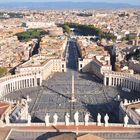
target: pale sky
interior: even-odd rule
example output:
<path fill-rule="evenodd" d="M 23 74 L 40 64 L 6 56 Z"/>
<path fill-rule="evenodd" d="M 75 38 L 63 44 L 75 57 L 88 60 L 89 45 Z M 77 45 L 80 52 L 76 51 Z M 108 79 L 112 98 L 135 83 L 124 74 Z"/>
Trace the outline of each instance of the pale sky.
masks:
<path fill-rule="evenodd" d="M 135 5 L 139 4 L 140 6 L 140 0 L 0 0 L 0 2 L 50 2 L 54 1 L 52 2 L 59 1 L 71 1 L 76 2 L 74 1 L 88 2 L 86 1 L 95 2 L 104 2 L 119 3 L 127 3 Z"/>

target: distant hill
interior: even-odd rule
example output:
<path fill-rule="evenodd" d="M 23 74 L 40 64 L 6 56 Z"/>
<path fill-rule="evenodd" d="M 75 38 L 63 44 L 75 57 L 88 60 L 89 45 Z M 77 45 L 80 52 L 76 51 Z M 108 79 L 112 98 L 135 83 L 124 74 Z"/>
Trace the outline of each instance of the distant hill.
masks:
<path fill-rule="evenodd" d="M 0 3 L 0 8 L 13 9 L 24 9 L 22 8 L 27 9 L 84 9 L 101 8 L 123 8 L 136 7 L 131 5 L 130 4 L 124 3 L 109 3 L 99 2 L 101 3 L 95 2 L 24 2 L 26 3 L 20 2 L 17 3 L 15 2 L 11 3 Z"/>

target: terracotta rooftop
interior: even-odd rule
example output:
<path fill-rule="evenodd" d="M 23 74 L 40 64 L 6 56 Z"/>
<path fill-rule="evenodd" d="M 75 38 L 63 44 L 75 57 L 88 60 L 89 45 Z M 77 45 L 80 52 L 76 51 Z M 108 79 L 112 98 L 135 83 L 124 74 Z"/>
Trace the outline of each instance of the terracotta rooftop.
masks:
<path fill-rule="evenodd" d="M 24 140 L 24 138 L 20 136 L 26 136 L 26 134 L 28 138 L 26 139 L 30 140 L 31 139 L 31 136 L 35 137 L 37 134 L 38 139 L 41 140 L 42 137 L 46 138 L 49 140 L 87 140 L 107 140 L 104 138 L 100 138 L 104 135 L 99 136 L 98 134 L 109 134 L 112 138 L 112 134 L 119 134 L 115 136 L 118 136 L 120 133 L 121 137 L 123 133 L 124 134 L 126 135 L 124 137 L 128 134 L 133 136 L 134 135 L 137 137 L 140 133 L 140 128 L 125 128 L 121 126 L 119 127 L 110 126 L 108 127 L 92 125 L 86 126 L 82 125 L 78 126 L 70 125 L 72 126 L 59 125 L 57 126 L 52 126 L 48 127 L 44 126 L 33 126 L 13 127 L 11 126 L 13 134 L 14 138 L 19 138 L 22 140 Z M 9 126 L 9 130 L 7 126 L 7 128 L 1 128 L 0 131 L 3 130 L 3 136 L 8 135 L 8 129 L 10 132 L 10 128 Z M 47 134 L 51 134 L 52 133 L 55 135 L 49 135 L 50 137 L 47 137 L 48 136 Z M 0 139 L 0 140 L 4 140 L 5 139 Z M 136 140 L 135 138 L 134 136 L 134 140 Z M 29 138 L 28 136 L 30 136 L 30 139 Z"/>
<path fill-rule="evenodd" d="M 5 140 L 7 136 L 10 131 L 10 128 L 0 128 L 0 140 Z"/>
<path fill-rule="evenodd" d="M 76 136 L 76 134 L 74 133 L 66 133 L 62 134 L 55 136 L 51 138 L 48 138 L 48 140 L 75 140 Z"/>
<path fill-rule="evenodd" d="M 127 127 L 119 126 L 110 126 L 106 127 L 102 126 L 92 125 L 87 126 L 81 125 L 77 126 L 73 125 L 68 126 L 64 125 L 59 125 L 55 126 L 48 126 L 50 127 L 42 126 L 31 126 L 15 127 L 21 130 L 40 130 L 49 131 L 47 130 L 52 131 L 70 131 L 68 132 L 73 131 L 87 131 L 106 132 L 106 131 L 113 132 L 128 132 L 126 131 L 131 132 L 129 131 L 134 132 L 138 132 L 136 131 L 140 132 L 140 128 Z"/>
<path fill-rule="evenodd" d="M 79 136 L 78 135 L 77 140 L 105 140 L 105 139 L 91 134 L 86 134 L 84 135 Z"/>
<path fill-rule="evenodd" d="M 0 103 L 0 118 L 2 116 L 5 111 L 9 108 L 10 104 L 6 103 Z"/>

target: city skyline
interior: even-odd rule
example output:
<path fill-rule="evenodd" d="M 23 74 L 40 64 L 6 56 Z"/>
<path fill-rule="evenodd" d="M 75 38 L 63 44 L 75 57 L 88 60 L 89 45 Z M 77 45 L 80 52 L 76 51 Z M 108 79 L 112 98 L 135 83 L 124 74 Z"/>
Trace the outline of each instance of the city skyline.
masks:
<path fill-rule="evenodd" d="M 21 2 L 96 2 L 94 3 L 98 2 L 97 3 L 101 2 L 102 4 L 102 2 L 105 3 L 103 2 L 110 3 L 125 3 L 133 5 L 138 5 L 136 4 L 140 5 L 140 1 L 139 0 L 135 0 L 135 4 L 133 0 L 123 0 L 125 1 L 117 0 L 113 0 L 115 1 L 109 0 L 97 0 L 99 1 L 95 0 L 87 0 L 89 1 L 83 0 L 75 0 L 77 1 L 73 0 L 22 0 L 19 2 L 20 1 L 16 0 L 1 0 L 2 3 L 6 3 L 9 2 L 7 3 L 12 2 L 18 2 L 20 3 Z"/>

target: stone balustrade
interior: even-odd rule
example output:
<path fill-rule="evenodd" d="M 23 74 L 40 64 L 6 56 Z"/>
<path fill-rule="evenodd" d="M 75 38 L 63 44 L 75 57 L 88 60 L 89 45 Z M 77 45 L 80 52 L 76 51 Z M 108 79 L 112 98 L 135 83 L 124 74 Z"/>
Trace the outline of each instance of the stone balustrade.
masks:
<path fill-rule="evenodd" d="M 29 123 L 31 124 L 25 123 L 12 123 L 6 124 L 4 123 L 0 125 L 0 127 L 5 127 L 9 126 L 16 127 L 22 127 L 31 126 L 35 127 L 33 126 L 38 127 L 44 126 L 45 127 L 46 126 L 46 127 L 50 127 L 53 126 L 53 122 L 52 124 L 51 122 L 49 126 L 47 126 L 46 125 L 45 123 Z M 124 127 L 124 124 L 122 123 L 110 123 L 109 122 L 108 127 L 120 127 L 118 128 L 123 127 Z M 140 126 L 140 125 L 135 125 L 129 124 L 128 123 L 127 128 L 138 128 L 139 130 Z M 96 122 L 89 122 L 89 125 L 87 126 L 94 126 L 92 127 L 97 126 L 98 126 Z M 66 126 L 65 123 L 66 122 L 59 122 L 58 121 L 57 126 Z M 85 122 L 81 122 L 80 121 L 79 126 L 85 126 L 84 123 Z M 71 122 L 69 126 L 66 127 L 72 126 L 75 126 L 74 122 Z M 103 123 L 102 122 L 100 127 L 104 127 L 106 125 Z"/>

